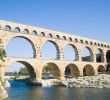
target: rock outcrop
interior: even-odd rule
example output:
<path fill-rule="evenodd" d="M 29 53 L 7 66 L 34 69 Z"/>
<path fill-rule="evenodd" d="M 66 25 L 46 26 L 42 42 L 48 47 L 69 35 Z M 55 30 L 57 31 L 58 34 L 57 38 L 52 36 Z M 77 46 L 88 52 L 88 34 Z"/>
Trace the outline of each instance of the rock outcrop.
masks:
<path fill-rule="evenodd" d="M 87 76 L 75 78 L 70 79 L 66 79 L 62 81 L 62 85 L 63 84 L 68 87 L 81 87 L 96 88 L 110 88 L 110 75 L 102 74 L 101 74 L 97 76 Z"/>
<path fill-rule="evenodd" d="M 0 81 L 0 100 L 6 99 L 8 97 L 8 93 L 7 95 L 6 91 L 2 85 Z"/>

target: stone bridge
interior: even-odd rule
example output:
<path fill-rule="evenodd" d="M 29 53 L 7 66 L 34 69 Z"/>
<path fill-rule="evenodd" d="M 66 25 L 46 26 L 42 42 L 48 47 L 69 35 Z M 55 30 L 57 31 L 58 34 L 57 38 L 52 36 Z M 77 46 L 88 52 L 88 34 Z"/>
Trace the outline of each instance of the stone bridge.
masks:
<path fill-rule="evenodd" d="M 100 41 L 93 39 L 83 37 L 75 35 L 62 32 L 55 31 L 41 28 L 28 25 L 20 24 L 12 22 L 0 20 L 0 38 L 2 42 L 2 44 L 1 48 L 7 49 L 6 48 L 6 47 L 11 39 L 18 37 L 20 37 L 25 39 L 30 42 L 33 48 L 34 54 L 33 58 L 25 58 L 9 57 L 5 58 L 5 61 L 0 69 L 0 73 L 3 77 L 5 72 L 5 71 L 9 65 L 10 65 L 14 62 L 19 62 L 25 65 L 27 68 L 30 74 L 30 76 L 36 78 L 36 80 L 41 80 L 42 78 L 42 74 L 43 68 L 46 64 L 47 65 L 50 67 L 50 70 L 54 78 L 58 79 L 62 79 L 61 80 L 65 78 L 65 72 L 66 68 L 70 68 L 72 77 L 76 77 L 86 75 L 96 75 L 100 73 L 100 72 L 104 73 L 106 71 L 108 63 L 108 60 L 110 60 L 110 44 L 105 42 Z M 41 52 L 42 45 L 47 41 L 53 43 L 56 48 L 57 52 L 57 58 L 55 59 L 42 59 Z M 69 45 L 74 48 L 75 52 L 75 59 L 74 61 L 70 60 L 65 60 L 64 57 L 64 47 L 67 45 Z M 90 61 L 83 61 L 82 56 L 82 51 L 85 47 L 86 48 L 89 50 L 90 54 Z M 100 52 L 100 61 L 97 61 L 96 52 L 98 49 Z"/>

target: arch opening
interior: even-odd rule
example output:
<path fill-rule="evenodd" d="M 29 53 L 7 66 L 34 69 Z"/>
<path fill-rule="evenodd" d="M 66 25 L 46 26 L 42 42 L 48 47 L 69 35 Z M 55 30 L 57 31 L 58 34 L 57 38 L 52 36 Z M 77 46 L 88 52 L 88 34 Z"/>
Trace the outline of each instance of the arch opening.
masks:
<path fill-rule="evenodd" d="M 70 37 L 69 36 L 69 41 L 72 42 L 72 38 Z"/>
<path fill-rule="evenodd" d="M 34 31 L 33 30 L 32 35 L 37 35 L 37 33 L 38 32 Z"/>
<path fill-rule="evenodd" d="M 36 79 L 36 74 L 33 67 L 32 66 L 32 65 L 24 61 L 17 61 L 15 62 L 8 66 L 8 67 L 5 72 L 5 78 L 7 78 L 7 75 L 10 80 L 11 78 L 16 80 L 17 79 L 21 80 L 24 79 Z"/>
<path fill-rule="evenodd" d="M 53 35 L 51 34 L 48 35 L 49 38 L 53 38 Z"/>
<path fill-rule="evenodd" d="M 106 56 L 107 68 L 106 70 L 109 75 L 110 73 L 110 51 L 109 49 L 106 53 Z"/>
<path fill-rule="evenodd" d="M 65 68 L 65 78 L 69 78 L 78 77 L 80 76 L 80 73 L 78 67 L 74 64 L 70 64 L 66 66 L 68 67 Z"/>
<path fill-rule="evenodd" d="M 20 28 L 19 27 L 15 27 L 14 32 L 19 33 L 20 32 Z"/>
<path fill-rule="evenodd" d="M 69 44 L 65 46 L 64 49 L 64 59 L 66 60 L 70 60 L 77 61 L 78 59 L 78 53 L 77 48 L 73 45 Z"/>
<path fill-rule="evenodd" d="M 104 55 L 102 50 L 101 49 L 97 49 L 96 54 L 96 62 L 104 62 Z"/>
<path fill-rule="evenodd" d="M 63 36 L 62 39 L 65 40 L 66 40 L 66 36 Z"/>
<path fill-rule="evenodd" d="M 29 34 L 29 30 L 28 29 L 24 29 L 23 33 L 25 34 Z"/>
<path fill-rule="evenodd" d="M 78 42 L 78 39 L 75 39 L 75 42 Z"/>
<path fill-rule="evenodd" d="M 110 50 L 108 50 L 106 54 L 106 57 L 107 63 L 110 62 Z"/>
<path fill-rule="evenodd" d="M 47 40 L 49 41 L 44 42 L 41 49 L 41 54 L 43 55 L 41 55 L 43 59 L 59 59 L 60 55 L 60 53 L 59 55 L 60 51 L 58 45 L 53 41 Z"/>
<path fill-rule="evenodd" d="M 29 58 L 35 58 L 36 56 L 36 51 L 34 45 L 31 40 L 27 39 L 29 38 L 18 36 L 20 37 L 14 37 L 11 39 L 10 40 L 7 44 L 6 49 L 7 58 L 8 57 L 14 57 Z"/>
<path fill-rule="evenodd" d="M 104 66 L 100 65 L 98 68 L 98 74 L 104 74 L 105 73 L 105 69 Z"/>
<path fill-rule="evenodd" d="M 95 72 L 93 66 L 89 65 L 86 65 L 83 69 L 83 76 L 94 76 L 95 74 Z"/>
<path fill-rule="evenodd" d="M 88 44 L 88 41 L 85 41 L 86 44 Z"/>
<path fill-rule="evenodd" d="M 4 31 L 11 31 L 11 27 L 8 25 L 6 25 L 4 29 L 6 30 Z"/>
<path fill-rule="evenodd" d="M 56 35 L 56 39 L 60 39 L 60 36 L 58 35 Z"/>
<path fill-rule="evenodd" d="M 44 37 L 45 35 L 45 33 L 43 32 L 41 32 L 40 36 Z"/>
<path fill-rule="evenodd" d="M 83 40 L 80 40 L 81 43 L 83 43 Z"/>
<path fill-rule="evenodd" d="M 93 54 L 92 50 L 88 47 L 85 47 L 82 51 L 82 61 L 92 62 L 93 60 Z"/>
<path fill-rule="evenodd" d="M 60 75 L 60 71 L 57 65 L 53 63 L 46 63 L 48 64 L 44 66 L 42 72 L 42 78 L 45 79 L 60 79 L 61 78 Z"/>

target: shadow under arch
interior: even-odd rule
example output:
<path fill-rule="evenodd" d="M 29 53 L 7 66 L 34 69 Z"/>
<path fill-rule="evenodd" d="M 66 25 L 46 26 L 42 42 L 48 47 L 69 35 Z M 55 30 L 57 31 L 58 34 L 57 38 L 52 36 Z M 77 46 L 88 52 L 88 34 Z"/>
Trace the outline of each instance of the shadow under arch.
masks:
<path fill-rule="evenodd" d="M 49 40 L 47 40 L 43 42 L 41 46 L 41 57 L 43 53 L 42 49 L 43 51 L 43 47 L 46 42 L 52 43 L 54 46 L 56 50 L 56 58 L 54 59 L 59 59 L 60 57 L 60 50 L 58 45 L 55 41 Z M 43 57 L 42 56 L 42 58 L 43 58 Z"/>
<path fill-rule="evenodd" d="M 65 76 L 66 78 L 71 77 L 69 78 L 78 77 L 80 76 L 80 72 L 77 66 L 76 65 L 71 63 L 72 64 L 68 64 L 65 69 Z"/>
<path fill-rule="evenodd" d="M 107 50 L 106 55 L 106 59 L 108 64 L 110 61 L 110 50 Z"/>
<path fill-rule="evenodd" d="M 103 65 L 98 66 L 98 70 L 97 68 L 98 74 L 102 74 L 105 73 L 105 69 Z"/>
<path fill-rule="evenodd" d="M 98 48 L 96 51 L 96 62 L 104 62 L 104 53 L 102 49 Z"/>
<path fill-rule="evenodd" d="M 83 69 L 83 76 L 94 76 L 95 75 L 95 71 L 92 65 L 88 64 L 89 65 L 85 65 Z"/>
<path fill-rule="evenodd" d="M 15 61 L 11 63 L 10 63 L 8 67 L 15 63 L 16 62 L 22 64 L 26 67 L 29 74 L 29 78 L 36 79 L 36 74 L 34 69 L 32 65 L 25 61 Z M 7 71 L 7 68 L 6 69 Z"/>
<path fill-rule="evenodd" d="M 44 71 L 50 72 L 48 73 L 50 74 L 52 79 L 59 79 L 60 81 L 61 77 L 60 70 L 58 67 L 59 66 L 54 63 L 50 62 L 48 63 L 46 64 L 48 65 L 43 66 L 42 73 L 42 77 L 43 79 L 43 75 Z"/>
<path fill-rule="evenodd" d="M 110 50 L 107 50 L 106 55 L 107 68 L 106 69 L 107 73 L 110 74 Z"/>
<path fill-rule="evenodd" d="M 37 57 L 36 56 L 36 51 L 34 43 L 32 42 L 33 41 L 28 38 L 29 37 L 21 36 L 15 36 L 10 38 L 9 38 L 5 46 L 5 51 L 7 48 L 7 47 L 11 40 L 15 39 L 16 38 L 20 38 L 24 39 L 29 42 L 33 50 L 33 58 Z M 16 52 L 17 52 L 17 51 L 16 50 Z"/>

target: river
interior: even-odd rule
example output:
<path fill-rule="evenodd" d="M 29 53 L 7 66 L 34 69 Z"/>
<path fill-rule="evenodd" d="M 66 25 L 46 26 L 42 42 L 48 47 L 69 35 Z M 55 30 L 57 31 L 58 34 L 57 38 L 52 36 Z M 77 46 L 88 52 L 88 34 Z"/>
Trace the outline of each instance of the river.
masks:
<path fill-rule="evenodd" d="M 6 100 L 110 100 L 110 89 L 102 89 L 86 88 L 73 88 L 61 87 L 57 86 L 49 87 L 33 86 L 28 85 L 23 82 L 11 81 L 10 80 L 11 86 L 11 87 L 7 89 L 8 95 L 9 93 L 9 98 Z"/>

